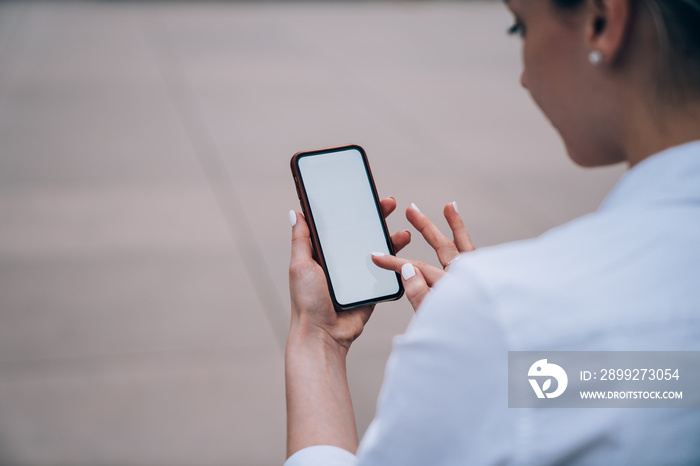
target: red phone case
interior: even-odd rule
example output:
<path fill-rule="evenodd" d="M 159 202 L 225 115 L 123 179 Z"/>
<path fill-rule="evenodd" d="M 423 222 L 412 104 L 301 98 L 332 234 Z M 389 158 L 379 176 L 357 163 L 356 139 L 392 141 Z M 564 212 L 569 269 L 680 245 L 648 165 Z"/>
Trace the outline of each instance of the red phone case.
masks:
<path fill-rule="evenodd" d="M 378 302 L 396 300 L 400 298 L 404 292 L 400 276 L 396 274 L 399 287 L 398 292 L 392 295 L 345 305 L 339 304 L 335 296 L 315 224 L 310 206 L 299 170 L 298 162 L 301 157 L 356 149 L 362 156 L 377 209 L 387 243 L 392 254 L 395 252 L 384 217 L 381 213 L 381 209 L 371 170 L 364 149 L 358 145 L 351 144 L 307 151 L 302 151 L 295 154 L 290 161 L 291 169 L 302 210 L 310 230 L 314 255 L 314 259 L 320 264 L 324 271 L 333 303 L 336 309 L 340 311 Z"/>

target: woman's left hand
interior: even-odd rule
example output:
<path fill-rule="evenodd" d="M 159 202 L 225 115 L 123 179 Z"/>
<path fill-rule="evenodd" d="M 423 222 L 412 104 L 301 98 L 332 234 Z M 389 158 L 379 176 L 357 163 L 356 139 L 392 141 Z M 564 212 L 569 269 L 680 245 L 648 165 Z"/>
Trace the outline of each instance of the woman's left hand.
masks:
<path fill-rule="evenodd" d="M 337 313 L 332 303 L 323 269 L 313 258 L 308 226 L 303 215 L 293 211 L 295 223 L 292 230 L 292 251 L 289 271 L 290 293 L 292 309 L 290 335 L 300 332 L 307 338 L 321 335 L 324 341 L 336 343 L 347 351 L 350 345 L 361 333 L 375 306 L 364 306 Z M 391 238 L 395 250 L 399 251 L 409 243 L 411 238 L 410 232 L 406 230 L 395 233 Z M 396 209 L 396 201 L 392 196 L 379 202 L 385 218 Z"/>
<path fill-rule="evenodd" d="M 309 229 L 303 215 L 293 211 L 289 215 L 292 222 L 292 251 L 289 271 L 291 304 L 292 309 L 290 331 L 285 354 L 285 370 L 287 409 L 287 457 L 303 448 L 314 445 L 333 445 L 354 453 L 358 445 L 357 432 L 346 373 L 346 356 L 351 343 L 360 335 L 373 310 L 373 306 L 366 306 L 341 312 L 336 312 L 329 294 L 326 278 L 322 268 L 313 258 Z M 410 242 L 410 234 L 407 230 L 392 235 L 395 250 L 399 250 Z M 381 209 L 384 216 L 388 216 L 396 207 L 396 199 L 388 198 L 381 201 Z"/>
<path fill-rule="evenodd" d="M 475 248 L 457 210 L 456 202 L 445 205 L 443 212 L 453 234 L 453 241 L 444 235 L 413 203 L 406 211 L 406 216 L 409 221 L 422 235 L 435 251 L 442 268 L 435 267 L 419 260 L 412 260 L 391 256 L 373 256 L 374 263 L 378 266 L 401 274 L 407 298 L 416 311 L 423 300 L 435 283 L 444 276 L 450 263 L 459 259 L 461 253 L 473 251 Z"/>

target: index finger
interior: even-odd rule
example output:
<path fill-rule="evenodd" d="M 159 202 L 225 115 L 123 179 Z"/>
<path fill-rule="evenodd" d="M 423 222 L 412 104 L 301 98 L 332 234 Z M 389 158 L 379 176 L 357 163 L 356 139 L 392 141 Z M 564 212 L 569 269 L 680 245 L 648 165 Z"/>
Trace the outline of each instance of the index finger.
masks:
<path fill-rule="evenodd" d="M 390 197 L 381 200 L 380 205 L 383 217 L 386 218 L 394 211 L 397 205 L 396 199 L 390 196 Z"/>
<path fill-rule="evenodd" d="M 422 261 L 414 260 L 410 260 L 391 255 L 376 255 L 374 254 L 370 257 L 374 264 L 381 268 L 394 271 L 397 273 L 401 273 L 402 267 L 407 263 L 413 264 L 416 268 L 420 269 L 428 286 L 431 287 L 447 273 L 443 270 L 430 265 Z"/>
<path fill-rule="evenodd" d="M 406 296 L 414 309 L 417 310 L 425 297 L 429 292 L 432 285 L 440 278 L 445 275 L 445 272 L 429 265 L 418 261 L 412 261 L 392 256 L 384 255 L 386 256 L 373 256 L 372 259 L 376 265 L 385 269 L 394 271 L 401 274 Z"/>

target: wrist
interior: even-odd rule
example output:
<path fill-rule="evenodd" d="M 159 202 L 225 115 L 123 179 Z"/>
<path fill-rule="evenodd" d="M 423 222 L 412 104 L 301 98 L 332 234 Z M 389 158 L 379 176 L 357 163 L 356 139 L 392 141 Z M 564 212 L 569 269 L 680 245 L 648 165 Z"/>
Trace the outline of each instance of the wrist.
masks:
<path fill-rule="evenodd" d="M 349 342 L 347 345 L 340 342 L 335 338 L 325 329 L 313 323 L 298 320 L 292 322 L 288 336 L 286 347 L 286 353 L 292 353 L 303 352 L 310 350 L 317 354 L 323 354 L 336 356 L 345 359 L 349 348 Z"/>
<path fill-rule="evenodd" d="M 303 448 L 314 445 L 334 445 L 351 452 L 356 452 L 358 440 L 351 398 L 347 381 L 346 362 L 347 348 L 336 341 L 325 329 L 303 324 L 292 324 L 287 342 L 285 357 L 285 369 L 287 412 L 287 452 L 288 456 Z"/>

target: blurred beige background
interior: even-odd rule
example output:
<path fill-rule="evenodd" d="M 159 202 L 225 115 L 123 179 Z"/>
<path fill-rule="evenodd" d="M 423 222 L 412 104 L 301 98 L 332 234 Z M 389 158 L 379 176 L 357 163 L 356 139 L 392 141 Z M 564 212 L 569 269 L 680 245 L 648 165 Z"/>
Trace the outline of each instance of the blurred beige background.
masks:
<path fill-rule="evenodd" d="M 402 211 L 413 201 L 439 222 L 443 205 L 456 199 L 478 247 L 525 238 L 595 209 L 622 172 L 621 166 L 590 171 L 572 165 L 556 135 L 519 84 L 519 41 L 504 34 L 512 19 L 500 2 L 137 3 L 139 2 L 0 2 L 0 465 L 275 465 L 284 461 L 285 426 L 283 348 L 288 321 L 287 266 L 289 255 L 288 209 L 299 209 L 288 164 L 295 151 L 357 142 L 367 149 L 381 196 L 395 195 L 401 208 L 388 222 L 392 231 L 409 227 Z M 349 370 L 360 432 L 371 421 L 393 335 L 402 332 L 413 313 L 406 300 L 379 306 L 365 333 L 351 351 Z M 434 260 L 428 249 L 417 241 L 404 255 Z"/>

